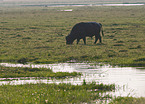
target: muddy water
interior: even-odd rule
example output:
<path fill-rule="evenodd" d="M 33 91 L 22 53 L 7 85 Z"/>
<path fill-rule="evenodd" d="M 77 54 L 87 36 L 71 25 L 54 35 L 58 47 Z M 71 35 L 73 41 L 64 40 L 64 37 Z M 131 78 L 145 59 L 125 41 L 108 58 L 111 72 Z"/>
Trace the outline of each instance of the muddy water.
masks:
<path fill-rule="evenodd" d="M 94 81 L 98 83 L 110 84 L 114 84 L 117 86 L 115 92 L 112 92 L 112 95 L 117 96 L 122 96 L 145 97 L 145 68 L 129 67 L 113 67 L 109 65 L 100 66 L 99 64 L 95 65 L 94 65 L 90 63 L 68 63 L 50 64 L 36 65 L 32 65 L 28 64 L 28 65 L 19 64 L 15 64 L 1 63 L 0 65 L 6 66 L 9 67 L 27 67 L 38 68 L 42 67 L 46 68 L 50 68 L 55 72 L 60 72 L 58 71 L 65 72 L 81 72 L 82 74 L 82 76 L 75 78 L 71 78 L 63 80 L 48 80 L 46 79 L 36 80 L 32 78 L 29 80 L 21 80 L 19 79 L 11 81 L 0 81 L 0 85 L 4 84 L 8 84 L 8 83 L 13 85 L 17 84 L 36 83 L 40 82 L 45 83 L 71 83 L 75 85 L 80 84 L 82 84 L 84 79 L 85 79 L 85 81 L 89 83 L 90 82 Z"/>

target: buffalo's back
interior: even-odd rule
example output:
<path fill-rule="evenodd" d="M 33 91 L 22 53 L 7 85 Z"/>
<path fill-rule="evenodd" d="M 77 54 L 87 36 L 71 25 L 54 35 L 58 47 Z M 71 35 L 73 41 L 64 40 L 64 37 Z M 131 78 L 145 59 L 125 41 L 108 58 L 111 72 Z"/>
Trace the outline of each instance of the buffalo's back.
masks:
<path fill-rule="evenodd" d="M 100 31 L 100 25 L 98 23 L 94 22 L 83 22 L 76 24 L 72 29 L 70 35 L 81 37 L 88 36 L 92 37 L 93 36 L 96 34 L 98 34 Z"/>

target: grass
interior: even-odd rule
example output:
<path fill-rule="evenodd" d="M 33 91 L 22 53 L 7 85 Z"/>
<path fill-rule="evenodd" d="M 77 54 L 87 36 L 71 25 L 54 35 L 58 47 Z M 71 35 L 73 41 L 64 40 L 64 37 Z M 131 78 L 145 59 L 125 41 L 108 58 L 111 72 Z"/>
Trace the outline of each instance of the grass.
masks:
<path fill-rule="evenodd" d="M 81 75 L 81 73 L 73 72 L 72 73 L 66 72 L 57 72 L 55 73 L 51 71 L 53 70 L 42 68 L 28 68 L 16 67 L 18 68 L 6 67 L 0 66 L 0 78 L 12 78 L 25 77 L 29 77 L 44 78 L 64 78 L 75 77 Z"/>
<path fill-rule="evenodd" d="M 119 97 L 115 99 L 110 103 L 108 104 L 144 104 L 145 100 L 145 98 L 142 97 L 140 98 L 126 97 Z"/>
<path fill-rule="evenodd" d="M 13 7 L 5 9 L 6 7 L 0 8 L 1 15 L 0 16 L 0 32 L 1 30 L 0 37 L 0 45 L 1 49 L 0 54 L 0 62 L 17 62 L 22 63 L 29 62 L 40 63 L 44 63 L 65 62 L 70 60 L 83 61 L 106 62 L 111 64 L 145 66 L 145 61 L 140 59 L 145 59 L 145 50 L 144 52 L 145 47 L 144 34 L 145 23 L 144 14 L 145 6 L 134 6 L 132 7 L 59 7 L 55 8 L 51 7 Z M 90 21 L 94 21 L 99 22 L 103 24 L 104 32 L 105 36 L 103 38 L 103 44 L 99 44 L 93 45 L 94 39 L 87 38 L 87 45 L 83 45 L 82 39 L 78 46 L 75 41 L 73 45 L 65 45 L 65 36 L 67 36 L 71 30 L 71 29 L 77 22 L 85 22 Z M 72 12 L 59 11 L 63 9 L 73 9 Z"/>
<path fill-rule="evenodd" d="M 0 103 L 10 104 L 14 103 L 13 104 L 17 103 L 18 104 L 29 104 L 27 103 L 35 104 L 33 103 L 42 104 L 65 104 L 74 103 L 78 104 L 83 103 L 89 103 L 93 102 L 98 99 L 103 100 L 107 99 L 108 98 L 112 98 L 108 95 L 107 95 L 103 97 L 103 95 L 102 93 L 106 91 L 111 91 L 115 89 L 115 86 L 113 85 L 106 85 L 100 84 L 100 85 L 93 82 L 93 83 L 88 84 L 84 85 L 79 85 L 63 84 L 55 85 L 57 84 L 35 84 L 17 85 L 12 85 L 14 86 L 8 85 L 4 85 L 0 86 Z"/>

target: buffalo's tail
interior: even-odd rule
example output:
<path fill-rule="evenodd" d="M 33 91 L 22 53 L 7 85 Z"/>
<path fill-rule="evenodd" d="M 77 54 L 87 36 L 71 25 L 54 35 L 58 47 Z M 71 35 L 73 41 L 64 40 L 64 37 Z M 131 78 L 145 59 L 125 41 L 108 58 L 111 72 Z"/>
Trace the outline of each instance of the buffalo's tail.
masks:
<path fill-rule="evenodd" d="M 99 23 L 101 27 L 102 36 L 104 36 L 102 24 L 100 23 Z"/>
<path fill-rule="evenodd" d="M 103 29 L 102 27 L 101 32 L 102 30 L 102 36 L 104 36 Z"/>

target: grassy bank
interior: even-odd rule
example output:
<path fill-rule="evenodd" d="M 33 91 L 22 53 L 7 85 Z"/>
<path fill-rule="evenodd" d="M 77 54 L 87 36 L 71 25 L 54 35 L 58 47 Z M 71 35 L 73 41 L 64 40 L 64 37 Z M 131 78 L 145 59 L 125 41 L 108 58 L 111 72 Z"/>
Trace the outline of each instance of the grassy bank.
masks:
<path fill-rule="evenodd" d="M 51 69 L 39 68 L 28 68 L 16 67 L 18 68 L 6 67 L 0 66 L 0 78 L 12 78 L 25 77 L 29 77 L 44 78 L 49 78 L 47 79 L 52 78 L 50 79 L 55 78 L 62 78 L 75 77 L 81 75 L 81 73 L 73 72 L 72 73 L 66 72 L 55 72 L 57 73 L 52 72 L 52 71 Z"/>
<path fill-rule="evenodd" d="M 51 7 L 52 8 L 46 7 L 17 7 L 5 8 L 7 7 L 0 8 L 0 42 L 0 62 L 16 62 L 23 63 L 28 62 L 41 63 L 45 63 L 64 62 L 69 60 L 84 61 L 105 62 L 115 64 L 134 65 L 145 66 L 145 44 L 144 35 L 145 21 L 144 14 L 145 6 L 134 6 L 132 7 L 59 7 L 55 8 Z M 75 41 L 73 45 L 65 45 L 65 38 L 69 33 L 74 24 L 81 22 L 86 22 L 88 21 L 94 21 L 102 23 L 104 31 L 105 36 L 103 38 L 103 44 L 99 44 L 93 45 L 94 39 L 87 38 L 87 45 L 83 45 L 82 40 L 77 46 Z M 68 12 L 62 11 L 61 10 L 71 9 L 74 11 Z"/>
<path fill-rule="evenodd" d="M 104 85 L 102 84 L 98 85 L 94 83 L 89 83 L 91 84 L 86 84 L 74 86 L 75 85 L 65 84 L 58 84 L 60 85 L 52 84 L 36 84 L 16 85 L 12 86 L 10 85 L 6 85 L 0 86 L 0 103 L 13 104 L 11 103 L 23 104 L 21 103 L 26 104 L 30 103 L 33 104 L 35 103 L 40 104 L 65 104 L 74 103 L 78 104 L 86 102 L 89 103 L 93 102 L 98 99 L 100 100 L 104 100 L 108 98 L 112 98 L 107 95 L 103 97 L 101 93 L 105 92 L 106 91 L 111 91 L 115 89 L 115 86 L 113 85 Z"/>

